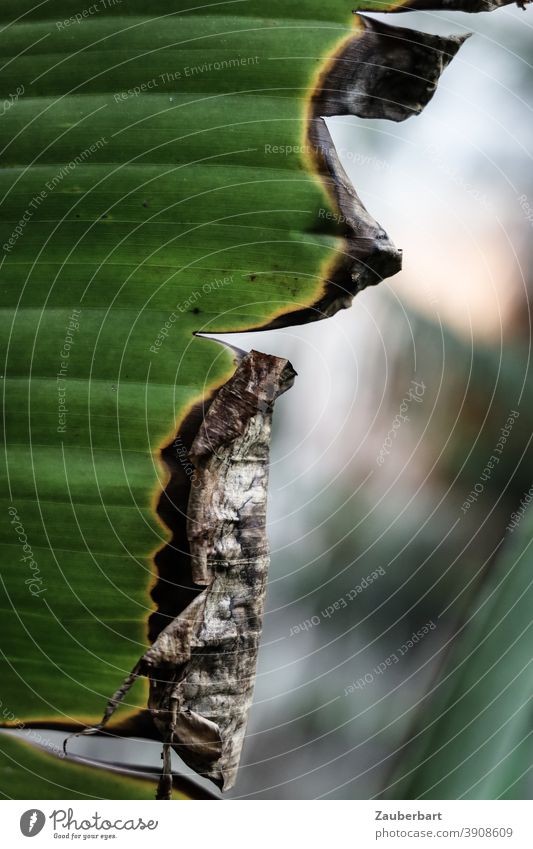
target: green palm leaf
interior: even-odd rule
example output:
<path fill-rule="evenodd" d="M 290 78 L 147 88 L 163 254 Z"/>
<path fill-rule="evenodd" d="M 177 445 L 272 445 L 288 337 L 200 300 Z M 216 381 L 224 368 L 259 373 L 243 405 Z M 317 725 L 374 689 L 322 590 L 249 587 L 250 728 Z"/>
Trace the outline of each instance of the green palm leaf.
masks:
<path fill-rule="evenodd" d="M 348 305 L 355 291 L 399 269 L 398 253 L 363 208 L 339 166 L 321 116 L 340 113 L 402 118 L 420 111 L 461 41 L 422 36 L 416 58 L 424 72 L 413 92 L 410 53 L 400 35 L 409 64 L 398 77 L 387 64 L 399 41 L 389 29 L 357 19 L 351 40 L 349 3 L 312 0 L 290 6 L 283 0 L 237 0 L 221 3 L 103 0 L 91 6 L 60 0 L 38 4 L 9 0 L 1 8 L 3 113 L 0 158 L 2 337 L 6 494 L 1 542 L 3 631 L 9 651 L 2 668 L 5 717 L 13 724 L 91 722 L 144 649 L 146 623 L 153 610 L 149 587 L 160 612 L 151 618 L 151 637 L 191 599 L 183 537 L 183 490 L 188 482 L 176 433 L 185 440 L 204 403 L 235 369 L 231 353 L 195 333 L 245 330 L 320 318 Z M 45 797 L 58 784 L 76 791 L 79 767 L 32 752 L 10 738 L 0 742 L 10 768 L 2 773 L 2 793 L 18 794 L 23 780 L 30 796 Z M 357 55 L 360 45 L 375 52 L 376 67 L 397 83 L 393 101 L 383 97 L 382 72 L 364 77 L 362 104 L 352 97 L 355 71 L 367 66 Z M 101 795 L 145 795 L 148 786 L 116 777 L 103 779 L 84 768 Z M 142 682 L 127 697 L 130 714 L 147 702 Z M 343 217 L 323 215 L 332 208 L 327 187 Z"/>

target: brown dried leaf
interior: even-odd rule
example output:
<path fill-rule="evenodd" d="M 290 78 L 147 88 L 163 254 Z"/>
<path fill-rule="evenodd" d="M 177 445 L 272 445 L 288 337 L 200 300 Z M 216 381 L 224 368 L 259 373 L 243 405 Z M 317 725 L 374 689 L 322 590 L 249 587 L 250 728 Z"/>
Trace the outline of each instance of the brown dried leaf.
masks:
<path fill-rule="evenodd" d="M 174 748 L 188 765 L 226 790 L 234 784 L 246 728 L 247 714 L 252 698 L 265 595 L 269 557 L 266 533 L 266 505 L 272 412 L 276 398 L 291 386 L 296 372 L 286 360 L 253 351 L 243 357 L 233 377 L 218 391 L 192 445 L 191 458 L 198 472 L 191 489 L 188 512 L 188 532 L 195 584 L 205 587 L 175 619 L 162 630 L 108 704 L 101 723 L 83 733 L 101 731 L 139 674 L 150 678 L 149 710 L 164 742 L 164 768 L 157 798 L 171 798 L 170 746 Z"/>

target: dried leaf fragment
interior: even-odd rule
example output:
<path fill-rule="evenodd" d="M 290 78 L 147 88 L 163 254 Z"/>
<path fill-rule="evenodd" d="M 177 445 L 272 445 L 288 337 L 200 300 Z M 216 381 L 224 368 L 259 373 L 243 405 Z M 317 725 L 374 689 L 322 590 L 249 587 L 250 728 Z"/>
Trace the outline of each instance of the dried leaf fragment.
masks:
<path fill-rule="evenodd" d="M 308 131 L 309 147 L 314 151 L 315 167 L 322 178 L 340 213 L 339 217 L 345 224 L 344 250 L 329 273 L 329 282 L 323 297 L 315 306 L 315 318 L 333 314 L 339 309 L 349 307 L 354 295 L 359 291 L 397 273 L 401 268 L 402 255 L 392 242 L 384 229 L 365 208 L 342 166 L 324 119 L 328 117 L 351 115 L 363 118 L 374 118 L 402 121 L 421 112 L 434 95 L 440 77 L 468 36 L 439 36 L 390 25 L 357 14 L 355 33 L 342 44 L 321 75 L 311 98 Z"/>
<path fill-rule="evenodd" d="M 193 443 L 191 456 L 198 474 L 189 499 L 188 532 L 195 584 L 205 587 L 169 625 L 162 630 L 107 705 L 102 722 L 83 733 L 96 733 L 106 724 L 139 674 L 149 677 L 150 687 L 148 708 L 164 742 L 163 771 L 157 798 L 171 799 L 172 783 L 169 749 L 174 748 L 191 767 L 226 790 L 235 782 L 253 691 L 258 647 L 261 631 L 269 556 L 266 534 L 266 507 L 272 411 L 276 398 L 290 387 L 296 374 L 287 360 L 253 351 L 243 357 L 233 377 L 218 392 Z"/>

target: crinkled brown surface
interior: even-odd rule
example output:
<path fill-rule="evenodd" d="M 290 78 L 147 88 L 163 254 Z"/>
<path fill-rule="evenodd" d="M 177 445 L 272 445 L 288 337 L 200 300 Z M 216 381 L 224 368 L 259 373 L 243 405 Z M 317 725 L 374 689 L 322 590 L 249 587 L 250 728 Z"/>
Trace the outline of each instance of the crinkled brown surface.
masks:
<path fill-rule="evenodd" d="M 291 385 L 295 374 L 288 361 L 253 351 L 242 359 L 232 379 L 218 392 L 191 448 L 191 458 L 198 472 L 189 498 L 188 531 L 194 583 L 206 587 L 160 635 L 143 658 L 143 667 L 150 678 L 150 708 L 164 740 L 169 738 L 184 761 L 227 790 L 235 781 L 253 691 L 269 560 L 266 532 L 266 507 L 271 421 L 275 399 Z"/>
<path fill-rule="evenodd" d="M 401 269 L 402 255 L 392 242 L 384 229 L 366 209 L 343 168 L 324 119 L 328 117 L 352 115 L 363 118 L 377 118 L 400 121 L 421 113 L 436 91 L 439 78 L 468 36 L 443 37 L 389 25 L 358 15 L 355 35 L 345 42 L 327 65 L 311 98 L 308 134 L 310 147 L 315 151 L 315 165 L 339 211 L 341 220 L 345 223 L 345 240 L 344 251 L 330 271 L 330 279 L 324 295 L 317 307 L 316 317 L 334 314 L 337 310 L 349 306 L 356 292 L 395 274 Z"/>

